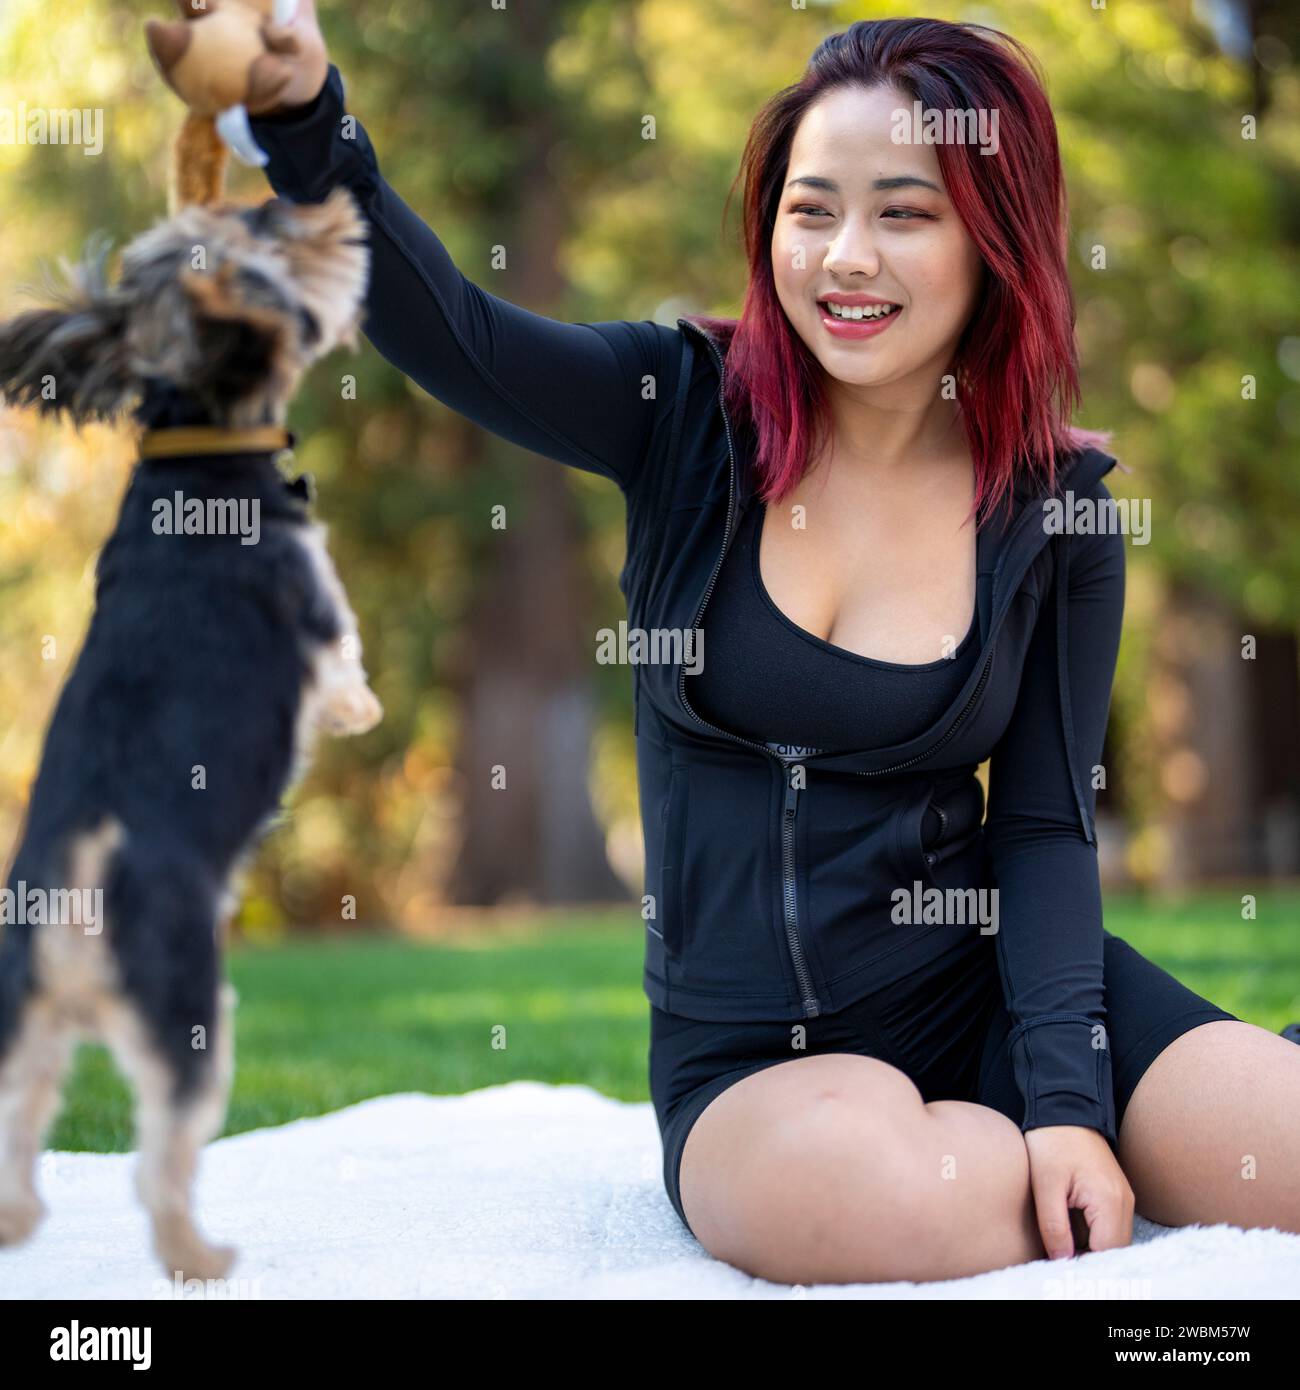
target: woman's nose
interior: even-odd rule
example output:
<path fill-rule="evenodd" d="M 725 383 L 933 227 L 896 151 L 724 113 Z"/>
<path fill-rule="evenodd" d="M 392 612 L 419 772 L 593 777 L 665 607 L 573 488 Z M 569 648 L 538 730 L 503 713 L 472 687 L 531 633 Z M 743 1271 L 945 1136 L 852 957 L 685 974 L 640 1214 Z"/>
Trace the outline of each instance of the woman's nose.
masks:
<path fill-rule="evenodd" d="M 873 279 L 880 271 L 880 258 L 872 234 L 864 227 L 846 223 L 828 248 L 822 267 L 831 274 L 846 276 L 858 271 Z"/>

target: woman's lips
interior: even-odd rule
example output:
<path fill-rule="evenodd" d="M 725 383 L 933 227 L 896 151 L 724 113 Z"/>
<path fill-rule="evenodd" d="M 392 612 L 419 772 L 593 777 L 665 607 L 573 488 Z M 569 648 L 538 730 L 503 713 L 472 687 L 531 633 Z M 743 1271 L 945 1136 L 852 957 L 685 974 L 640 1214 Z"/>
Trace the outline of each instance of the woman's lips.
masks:
<path fill-rule="evenodd" d="M 876 336 L 885 331 L 903 312 L 901 306 L 885 317 L 877 319 L 847 320 L 835 318 L 820 301 L 817 306 L 824 326 L 829 333 L 838 338 L 848 340 L 858 340 Z"/>

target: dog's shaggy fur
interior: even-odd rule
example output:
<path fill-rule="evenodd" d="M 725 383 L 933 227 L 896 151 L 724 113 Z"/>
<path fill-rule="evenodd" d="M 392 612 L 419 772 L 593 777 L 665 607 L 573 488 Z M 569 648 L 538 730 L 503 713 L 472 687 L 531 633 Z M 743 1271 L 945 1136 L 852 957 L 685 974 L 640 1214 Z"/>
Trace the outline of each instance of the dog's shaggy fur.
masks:
<path fill-rule="evenodd" d="M 209 436 L 210 453 L 190 444 L 139 460 L 97 569 L 96 607 L 86 641 L 55 710 L 11 871 L 0 928 L 0 1243 L 25 1239 L 42 1215 L 33 1172 L 75 1042 L 84 1036 L 107 1043 L 135 1092 L 140 1190 L 152 1219 L 156 1249 L 168 1272 L 206 1279 L 224 1276 L 234 1251 L 208 1246 L 191 1219 L 191 1184 L 199 1149 L 223 1124 L 232 1072 L 232 990 L 222 983 L 219 950 L 237 875 L 307 758 L 315 733 L 363 733 L 383 714 L 363 670 L 357 624 L 298 482 L 287 482 L 265 440 Z M 75 420 L 112 419 L 129 410 L 151 430 L 198 425 L 231 429 L 280 424 L 304 368 L 342 341 L 354 346 L 369 269 L 363 222 L 349 193 L 340 188 L 322 204 L 186 207 L 127 246 L 116 286 L 106 280 L 102 247 L 74 271 L 60 307 L 34 310 L 0 326 L 0 396 Z M 260 509 L 260 535 L 252 545 L 237 533 L 169 534 L 156 520 L 178 492 L 186 499 Z M 77 890 L 98 891 L 103 915 L 85 921 Z"/>

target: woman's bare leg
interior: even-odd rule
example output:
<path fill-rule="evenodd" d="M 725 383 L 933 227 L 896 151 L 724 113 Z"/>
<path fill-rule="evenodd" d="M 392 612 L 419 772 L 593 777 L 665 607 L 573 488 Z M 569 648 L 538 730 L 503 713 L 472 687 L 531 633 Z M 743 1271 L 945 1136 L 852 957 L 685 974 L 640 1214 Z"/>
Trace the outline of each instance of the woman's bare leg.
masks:
<path fill-rule="evenodd" d="M 680 1180 L 682 1204 L 693 1231 L 709 1253 L 756 1276 L 783 1283 L 914 1281 L 952 1279 L 1045 1257 L 1033 1215 L 1027 1151 L 1018 1125 L 989 1107 L 958 1101 L 926 1102 L 907 1075 L 885 1062 L 846 1053 L 809 1056 L 770 1066 L 735 1083 L 711 1102 L 692 1127 L 682 1156 Z"/>
<path fill-rule="evenodd" d="M 1165 1225 L 1228 1223 L 1244 1227 L 1274 1227 L 1300 1233 L 1300 1045 L 1244 1021 L 1216 1020 L 1188 1030 L 1161 1051 L 1137 1084 L 1119 1130 L 1119 1159 L 1134 1191 L 1137 1213 Z"/>

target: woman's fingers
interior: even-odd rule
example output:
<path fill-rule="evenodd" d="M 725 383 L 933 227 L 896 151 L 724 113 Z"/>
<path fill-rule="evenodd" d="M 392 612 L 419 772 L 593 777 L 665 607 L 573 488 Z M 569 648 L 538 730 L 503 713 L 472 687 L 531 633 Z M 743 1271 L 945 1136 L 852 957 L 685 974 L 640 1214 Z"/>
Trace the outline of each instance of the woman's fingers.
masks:
<path fill-rule="evenodd" d="M 281 62 L 289 73 L 289 83 L 272 99 L 251 100 L 247 107 L 253 116 L 271 115 L 310 103 L 321 90 L 328 74 L 329 61 L 324 40 L 318 25 L 314 0 L 298 0 L 298 7 L 288 22 L 277 22 L 273 17 L 263 21 L 260 32 L 269 52 Z"/>
<path fill-rule="evenodd" d="M 301 53 L 301 43 L 296 33 L 290 28 L 278 29 L 268 23 L 263 30 L 263 36 L 269 50 L 279 55 L 292 55 Z"/>
<path fill-rule="evenodd" d="M 1089 1250 L 1096 1251 L 1117 1248 L 1131 1244 L 1134 1203 L 1132 1191 L 1125 1179 L 1122 1184 L 1107 1184 L 1094 1200 L 1085 1200 L 1083 1206 L 1089 1229 Z"/>
<path fill-rule="evenodd" d="M 1026 1132 L 1025 1140 L 1030 1159 L 1031 1186 L 1040 1233 L 1049 1257 L 1057 1258 L 1079 1252 L 1116 1248 L 1130 1243 L 1134 1205 L 1133 1191 L 1105 1137 L 1094 1129 L 1076 1126 L 1047 1126 Z M 1072 1209 L 1077 1220 L 1081 1212 L 1088 1238 L 1076 1241 L 1070 1225 Z"/>
<path fill-rule="evenodd" d="M 1031 1163 L 1031 1184 L 1039 1233 L 1048 1257 L 1052 1259 L 1067 1257 L 1075 1253 L 1068 1208 L 1068 1179 L 1065 1171 L 1053 1165 L 1041 1166 L 1036 1170 Z"/>
<path fill-rule="evenodd" d="M 319 31 L 319 25 L 314 0 L 296 0 L 296 4 L 291 0 L 277 0 L 273 15 L 264 22 L 267 28 L 282 32 L 287 29 L 303 26 L 309 26 Z"/>

